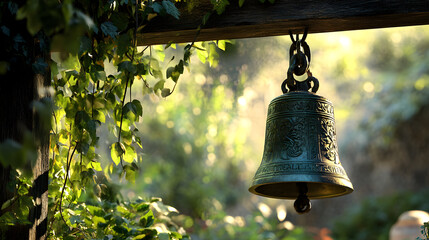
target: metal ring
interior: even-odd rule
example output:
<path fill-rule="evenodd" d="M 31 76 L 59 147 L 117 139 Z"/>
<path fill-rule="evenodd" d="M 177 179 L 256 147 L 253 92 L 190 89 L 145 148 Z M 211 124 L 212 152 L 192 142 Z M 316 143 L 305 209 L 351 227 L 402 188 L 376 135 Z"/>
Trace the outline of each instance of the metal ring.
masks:
<path fill-rule="evenodd" d="M 305 42 L 308 32 L 308 27 L 305 27 L 303 36 L 301 40 L 303 42 Z M 289 35 L 293 43 L 294 43 L 299 40 L 298 35 L 297 33 L 297 39 L 295 40 L 294 38 L 291 30 L 287 31 L 289 32 Z"/>
<path fill-rule="evenodd" d="M 300 52 L 292 56 L 291 60 L 290 61 L 295 63 L 295 64 L 292 70 L 294 74 L 300 76 L 307 72 L 308 68 L 308 65 L 307 58 L 304 53 Z"/>
<path fill-rule="evenodd" d="M 292 42 L 295 43 L 295 38 L 294 40 L 292 32 L 293 31 L 289 30 L 289 35 L 291 39 Z"/>
<path fill-rule="evenodd" d="M 319 87 L 319 82 L 317 78 L 311 76 L 308 81 L 309 81 L 309 83 L 313 82 L 313 86 L 311 88 L 311 92 L 316 93 L 318 91 Z"/>
<path fill-rule="evenodd" d="M 303 36 L 301 40 L 303 42 L 305 42 L 308 32 L 308 27 L 305 27 Z"/>
<path fill-rule="evenodd" d="M 306 56 L 308 61 L 308 65 L 310 65 L 311 59 L 311 54 L 309 46 L 304 40 L 302 43 L 303 50 L 304 48 L 304 53 Z"/>
<path fill-rule="evenodd" d="M 281 89 L 283 93 L 284 94 L 288 92 L 288 89 L 286 87 L 286 83 L 287 79 L 286 79 L 282 82 L 281 86 Z"/>

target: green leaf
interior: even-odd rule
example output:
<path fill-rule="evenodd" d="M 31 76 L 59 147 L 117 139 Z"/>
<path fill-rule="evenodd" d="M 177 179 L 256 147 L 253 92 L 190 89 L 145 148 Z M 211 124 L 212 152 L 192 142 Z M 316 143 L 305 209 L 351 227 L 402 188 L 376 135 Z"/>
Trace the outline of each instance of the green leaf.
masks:
<path fill-rule="evenodd" d="M 122 143 L 118 142 L 117 142 L 111 145 L 111 157 L 114 163 L 117 165 L 120 163 L 120 158 L 125 152 L 125 147 Z"/>
<path fill-rule="evenodd" d="M 211 15 L 211 13 L 207 13 L 203 16 L 202 23 L 204 25 L 205 25 L 209 19 Z"/>
<path fill-rule="evenodd" d="M 174 4 L 174 3 L 167 0 L 163 0 L 162 3 L 162 5 L 168 14 L 176 18 L 177 19 L 179 19 L 180 15 L 180 13 Z"/>
<path fill-rule="evenodd" d="M 171 78 L 176 84 L 180 76 L 184 69 L 183 64 L 183 60 L 182 60 L 174 67 L 169 67 L 166 71 L 166 76 L 167 78 Z"/>
<path fill-rule="evenodd" d="M 127 118 L 123 118 L 122 123 L 121 130 L 124 131 L 129 131 L 131 126 L 132 126 L 133 122 L 132 122 Z M 119 128 L 121 122 L 118 120 L 116 123 L 116 124 Z"/>
<path fill-rule="evenodd" d="M 102 171 L 101 165 L 100 162 L 94 162 L 92 161 L 87 164 L 87 168 L 91 168 L 95 170 L 96 171 Z"/>
<path fill-rule="evenodd" d="M 14 15 L 17 13 L 19 7 L 17 3 L 10 1 L 8 3 L 8 9 L 11 14 Z"/>
<path fill-rule="evenodd" d="M 97 137 L 96 134 L 96 121 L 94 120 L 89 120 L 86 125 L 86 129 L 89 133 L 92 140 L 93 141 L 95 141 Z"/>
<path fill-rule="evenodd" d="M 125 227 L 118 225 L 117 225 L 113 227 L 113 230 L 119 234 L 124 234 L 128 233 L 128 231 Z"/>
<path fill-rule="evenodd" d="M 177 83 L 177 80 L 178 82 L 180 76 L 180 72 L 176 70 L 171 74 L 171 80 L 172 78 L 173 82 Z"/>
<path fill-rule="evenodd" d="M 123 114 L 124 118 L 125 118 L 131 121 L 132 122 L 136 121 L 138 118 L 138 110 L 136 106 L 131 102 L 128 102 L 123 108 Z"/>
<path fill-rule="evenodd" d="M 143 115 L 143 111 L 141 103 L 136 99 L 135 98 L 132 102 L 132 103 L 135 107 L 137 111 L 136 113 L 138 117 L 139 116 L 142 117 Z"/>
<path fill-rule="evenodd" d="M 124 161 L 130 163 L 132 163 L 136 158 L 137 160 L 137 153 L 135 151 L 133 146 L 127 145 L 126 148 L 125 152 L 123 156 Z"/>
<path fill-rule="evenodd" d="M 140 137 L 136 136 L 135 135 L 135 140 L 138 146 L 142 149 L 143 149 Z"/>
<path fill-rule="evenodd" d="M 122 133 L 121 138 L 125 145 L 131 145 L 133 142 L 133 136 L 131 131 L 122 131 Z"/>
<path fill-rule="evenodd" d="M 153 90 L 156 92 L 158 90 L 162 90 L 164 88 L 165 80 L 161 80 L 157 82 L 154 86 Z"/>
<path fill-rule="evenodd" d="M 39 11 L 39 9 L 29 9 L 29 3 L 27 3 L 27 5 L 21 8 L 17 11 L 17 19 L 20 20 L 26 18 L 27 18 L 27 27 L 28 31 L 31 35 L 35 35 L 38 31 L 39 32 L 43 25 L 43 24 L 40 18 L 33 12 L 31 11 Z"/>
<path fill-rule="evenodd" d="M 169 240 L 170 238 L 168 233 L 159 233 L 158 235 L 158 239 L 161 240 Z"/>
<path fill-rule="evenodd" d="M 242 7 L 245 1 L 246 0 L 239 0 L 239 7 Z"/>
<path fill-rule="evenodd" d="M 24 184 L 25 185 L 21 185 L 18 190 L 18 195 L 22 196 L 27 194 L 29 192 L 28 190 L 28 186 Z"/>
<path fill-rule="evenodd" d="M 11 205 L 11 204 L 14 200 L 14 198 L 10 199 L 4 202 L 1 207 L 1 210 L 3 210 Z"/>
<path fill-rule="evenodd" d="M 82 36 L 80 41 L 79 54 L 80 55 L 84 54 L 86 52 L 91 52 L 92 48 L 92 44 L 90 39 L 86 36 Z"/>
<path fill-rule="evenodd" d="M 133 62 L 128 61 L 124 61 L 118 64 L 118 71 L 123 71 L 125 70 L 129 72 L 134 74 L 136 71 L 136 67 L 131 63 Z"/>
<path fill-rule="evenodd" d="M 91 221 L 92 219 L 93 224 L 96 226 L 98 226 L 99 223 L 106 223 L 106 221 L 103 217 L 97 216 L 92 216 Z"/>
<path fill-rule="evenodd" d="M 205 50 L 201 50 L 197 49 L 197 51 L 196 49 L 197 55 L 199 59 L 202 63 L 205 63 L 208 56 L 208 52 Z"/>
<path fill-rule="evenodd" d="M 187 49 L 186 48 L 187 47 L 192 45 L 189 44 L 185 47 L 184 58 L 185 63 L 187 63 L 189 61 L 191 54 L 190 47 Z"/>
<path fill-rule="evenodd" d="M 103 112 L 98 110 L 94 110 L 94 119 L 100 121 L 101 123 L 105 123 L 105 116 Z"/>
<path fill-rule="evenodd" d="M 126 207 L 119 205 L 116 207 L 116 211 L 121 213 L 124 214 L 129 212 L 129 211 Z M 126 165 L 125 164 L 124 169 L 125 169 L 130 166 Z"/>
<path fill-rule="evenodd" d="M 90 147 L 90 145 L 86 142 L 78 142 L 78 143 L 76 147 L 77 151 L 80 153 L 85 154 L 83 155 L 87 154 Z"/>
<path fill-rule="evenodd" d="M 148 210 L 150 205 L 148 203 L 144 202 L 140 203 L 137 205 L 135 209 L 137 210 L 135 211 L 142 212 L 146 211 Z"/>
<path fill-rule="evenodd" d="M 163 90 L 162 88 L 161 95 L 161 96 L 165 98 L 166 97 L 170 95 L 171 95 L 171 90 L 168 88 L 164 88 Z"/>
<path fill-rule="evenodd" d="M 184 61 L 182 60 L 180 60 L 178 65 L 176 65 L 176 70 L 181 74 L 183 74 L 184 70 Z"/>
<path fill-rule="evenodd" d="M 154 49 L 157 56 L 160 61 L 163 62 L 165 59 L 165 53 L 164 49 L 162 45 L 157 45 L 152 48 Z"/>
<path fill-rule="evenodd" d="M 106 73 L 103 71 L 94 71 L 90 73 L 91 78 L 93 81 L 94 82 L 101 81 L 105 81 L 107 80 Z"/>
<path fill-rule="evenodd" d="M 119 35 L 118 39 L 117 54 L 117 55 L 121 56 L 125 54 L 128 50 L 129 45 L 130 47 L 131 37 L 127 34 L 128 33 Z"/>
<path fill-rule="evenodd" d="M 154 220 L 154 216 L 152 210 L 149 210 L 146 214 L 142 216 L 139 222 L 141 226 L 148 228 L 146 227 L 150 227 L 153 224 Z"/>
<path fill-rule="evenodd" d="M 58 50 L 60 52 L 68 52 L 73 54 L 74 55 L 78 53 L 80 48 L 81 30 L 71 30 L 56 34 L 55 34 L 52 39 L 51 44 L 51 48 L 54 49 Z"/>
<path fill-rule="evenodd" d="M 165 45 L 164 49 L 169 49 L 167 48 L 171 47 L 175 49 L 176 49 L 176 45 L 177 44 L 173 43 L 173 41 L 170 41 L 166 44 L 168 45 Z"/>
<path fill-rule="evenodd" d="M 136 66 L 137 70 L 136 74 L 139 75 L 143 75 L 143 76 L 147 74 L 147 70 L 146 66 L 142 63 L 138 63 Z"/>
<path fill-rule="evenodd" d="M 211 67 L 217 67 L 218 63 L 219 56 L 217 52 L 216 53 L 216 48 L 214 44 L 210 44 L 209 51 L 209 53 L 208 60 Z"/>
<path fill-rule="evenodd" d="M 154 12 L 159 13 L 161 13 L 163 9 L 163 6 L 157 2 L 156 2 L 151 5 L 151 6 Z"/>
<path fill-rule="evenodd" d="M 75 120 L 75 125 L 78 129 L 83 130 L 81 129 L 87 128 L 87 123 L 89 122 L 90 118 L 88 114 L 84 111 L 79 111 L 76 113 Z"/>
<path fill-rule="evenodd" d="M 116 37 L 118 33 L 118 29 L 113 23 L 108 21 L 101 24 L 101 29 L 103 33 L 107 36 L 114 38 Z"/>
<path fill-rule="evenodd" d="M 214 11 L 215 9 L 218 15 L 222 14 L 225 10 L 226 6 L 230 4 L 229 3 L 228 0 L 211 0 L 211 4 L 212 3 L 214 7 Z"/>
<path fill-rule="evenodd" d="M 166 71 L 166 78 L 170 78 L 175 70 L 175 67 L 169 67 Z"/>
<path fill-rule="evenodd" d="M 133 168 L 128 165 L 125 165 L 124 168 L 125 174 L 125 178 L 128 182 L 135 183 L 136 172 Z"/>
<path fill-rule="evenodd" d="M 134 170 L 138 170 L 139 168 L 135 162 L 134 162 L 132 163 L 131 164 L 131 165 Z"/>
<path fill-rule="evenodd" d="M 144 234 L 139 234 L 141 235 L 137 235 L 137 236 L 132 239 L 134 240 L 138 240 L 143 239 L 148 235 Z"/>
<path fill-rule="evenodd" d="M 225 51 L 226 45 L 226 44 L 225 40 L 221 40 L 217 41 L 218 48 L 224 51 Z"/>
<path fill-rule="evenodd" d="M 110 18 L 110 19 L 115 26 L 117 27 L 117 31 L 121 32 L 122 31 L 126 30 L 126 29 L 128 25 L 128 18 L 129 18 L 127 14 L 123 12 L 119 12 L 115 11 Z"/>
<path fill-rule="evenodd" d="M 87 204 L 87 208 L 89 212 L 93 215 L 99 216 L 103 216 L 105 214 L 102 208 L 98 206 L 88 205 Z"/>

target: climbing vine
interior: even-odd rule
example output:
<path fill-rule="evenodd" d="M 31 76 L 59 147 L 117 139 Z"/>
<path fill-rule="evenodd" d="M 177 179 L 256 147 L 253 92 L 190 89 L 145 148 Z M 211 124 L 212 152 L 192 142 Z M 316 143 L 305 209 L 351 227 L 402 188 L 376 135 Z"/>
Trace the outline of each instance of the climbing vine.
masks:
<path fill-rule="evenodd" d="M 48 237 L 55 239 L 127 239 L 187 239 L 187 234 L 168 217 L 177 209 L 164 205 L 158 198 L 142 199 L 132 202 L 124 201 L 112 179 L 124 179 L 133 182 L 138 170 L 138 151 L 143 148 L 136 123 L 140 122 L 144 113 L 144 103 L 137 99 L 133 99 L 132 90 L 165 98 L 174 92 L 180 77 L 189 66 L 196 42 L 177 46 L 173 44 L 153 47 L 137 41 L 137 34 L 152 19 L 169 15 L 178 19 L 180 14 L 173 1 L 121 0 L 97 1 L 73 0 L 32 0 L 25 2 L 0 2 L 2 14 L 1 33 L 13 44 L 11 50 L 26 54 L 22 33 L 13 31 L 13 21 L 9 23 L 3 19 L 10 17 L 26 24 L 27 34 L 38 40 L 52 54 L 49 60 L 39 58 L 32 64 L 33 70 L 42 72 L 50 69 L 51 76 L 50 87 L 46 89 L 53 101 L 48 99 L 34 104 L 35 110 L 44 113 L 50 125 L 50 137 Z M 18 159 L 34 158 L 34 147 L 29 139 L 27 144 L 8 141 L 1 144 L 0 160 L 3 166 L 11 166 L 15 179 L 10 187 L 15 189 L 16 195 L 1 206 L 0 227 L 5 230 L 8 225 L 25 224 L 28 214 L 34 203 L 28 193 L 31 189 L 32 177 L 22 164 L 9 163 L 8 158 L 13 155 Z M 99 134 L 106 129 L 115 136 L 115 142 L 110 142 L 110 161 L 101 160 L 98 148 L 99 144 L 106 144 Z M 214 62 L 216 52 L 198 44 L 199 60 Z M 220 14 L 229 2 L 224 0 L 213 2 L 214 6 L 212 12 L 207 13 L 202 20 L 202 26 L 214 11 Z M 183 48 L 180 52 L 166 62 L 165 50 Z M 0 61 L 1 74 L 5 73 L 12 62 Z M 225 45 L 222 40 L 208 46 Z M 144 88 L 136 89 L 135 82 Z M 168 65 L 165 71 L 162 65 Z"/>

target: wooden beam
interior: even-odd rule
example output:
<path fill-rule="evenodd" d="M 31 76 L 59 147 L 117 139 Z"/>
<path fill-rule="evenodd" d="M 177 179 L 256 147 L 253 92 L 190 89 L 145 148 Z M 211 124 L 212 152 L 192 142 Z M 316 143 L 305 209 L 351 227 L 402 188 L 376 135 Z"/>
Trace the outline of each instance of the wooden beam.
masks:
<path fill-rule="evenodd" d="M 240 9 L 237 0 L 231 0 L 225 11 L 222 15 L 213 14 L 205 26 L 204 25 L 196 38 L 197 28 L 201 24 L 203 16 L 213 8 L 209 0 L 196 0 L 196 5 L 190 12 L 186 3 L 178 3 L 178 7 L 182 17 L 178 20 L 171 17 L 156 16 L 138 35 L 139 45 L 165 44 L 169 42 L 191 42 L 195 39 L 198 41 L 228 39 L 260 37 L 286 35 L 290 29 L 295 33 L 302 33 L 306 26 L 310 33 L 315 33 L 367 29 L 429 24 L 429 0 L 423 0 L 343 0 L 326 0 L 322 1 L 312 0 L 276 0 L 274 4 L 266 3 L 261 3 L 257 0 L 246 0 L 244 4 Z"/>

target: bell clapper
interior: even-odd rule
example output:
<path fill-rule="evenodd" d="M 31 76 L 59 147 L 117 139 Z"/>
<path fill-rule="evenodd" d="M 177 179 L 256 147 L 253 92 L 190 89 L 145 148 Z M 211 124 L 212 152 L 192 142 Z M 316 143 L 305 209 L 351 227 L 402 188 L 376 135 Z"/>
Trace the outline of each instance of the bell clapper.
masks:
<path fill-rule="evenodd" d="M 299 195 L 297 199 L 296 199 L 294 203 L 294 207 L 297 213 L 302 214 L 309 212 L 311 209 L 311 203 L 309 199 L 306 195 Z"/>
<path fill-rule="evenodd" d="M 307 184 L 305 183 L 297 183 L 297 186 L 299 190 L 299 195 L 295 201 L 294 203 L 294 207 L 297 213 L 302 214 L 309 212 L 311 209 L 311 203 L 307 195 L 306 195 L 308 191 Z"/>

